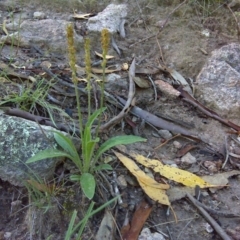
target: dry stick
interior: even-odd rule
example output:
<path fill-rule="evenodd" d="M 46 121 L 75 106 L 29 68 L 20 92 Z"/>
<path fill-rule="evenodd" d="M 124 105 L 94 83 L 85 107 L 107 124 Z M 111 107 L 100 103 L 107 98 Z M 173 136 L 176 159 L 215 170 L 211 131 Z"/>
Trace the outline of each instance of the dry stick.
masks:
<path fill-rule="evenodd" d="M 135 106 L 129 111 L 136 116 L 140 117 L 140 118 L 145 120 L 146 122 L 151 124 L 157 127 L 168 130 L 174 132 L 180 133 L 187 136 L 192 136 L 197 138 L 193 133 L 188 130 L 184 129 L 184 128 L 166 120 L 160 118 L 155 115 L 148 112 L 138 107 Z M 126 102 L 123 98 L 116 96 L 117 100 L 118 99 L 121 104 L 125 104 Z"/>
<path fill-rule="evenodd" d="M 215 112 L 207 108 L 199 102 L 189 94 L 185 91 L 181 89 L 179 89 L 180 93 L 181 93 L 180 96 L 183 97 L 183 100 L 190 103 L 191 104 L 196 107 L 200 110 L 205 114 L 210 117 L 217 120 L 222 123 L 232 128 L 237 131 L 240 131 L 240 126 L 237 125 L 228 120 L 226 120 L 221 117 Z"/>
<path fill-rule="evenodd" d="M 231 240 L 231 239 L 225 232 L 218 224 L 204 209 L 198 205 L 198 201 L 188 193 L 186 193 L 186 194 L 189 199 L 205 218 L 211 225 L 223 240 Z"/>
<path fill-rule="evenodd" d="M 102 131 L 114 125 L 120 121 L 126 114 L 129 110 L 133 99 L 135 94 L 135 84 L 133 80 L 133 78 L 135 75 L 135 58 L 134 58 L 130 67 L 129 72 L 129 89 L 128 98 L 123 109 L 122 110 L 117 116 L 113 117 L 110 121 L 105 124 L 101 126 L 99 130 Z"/>
<path fill-rule="evenodd" d="M 157 93 L 156 86 L 151 77 L 148 75 L 148 77 L 153 87 L 154 93 L 154 100 L 157 101 Z"/>
<path fill-rule="evenodd" d="M 227 143 L 227 138 L 225 135 L 225 150 L 226 152 L 225 156 L 225 160 L 222 166 L 222 169 L 224 169 L 226 164 L 227 164 L 229 157 L 229 153 Z"/>
<path fill-rule="evenodd" d="M 73 132 L 79 135 L 79 129 L 76 128 L 73 130 L 69 128 L 64 124 L 55 124 L 47 118 L 45 117 L 38 116 L 22 110 L 21 109 L 13 108 L 13 109 L 6 107 L 7 108 L 2 107 L 4 108 L 0 108 L 0 109 L 4 111 L 5 114 L 22 118 L 36 122 L 36 123 L 52 127 L 62 131 L 73 133 Z"/>

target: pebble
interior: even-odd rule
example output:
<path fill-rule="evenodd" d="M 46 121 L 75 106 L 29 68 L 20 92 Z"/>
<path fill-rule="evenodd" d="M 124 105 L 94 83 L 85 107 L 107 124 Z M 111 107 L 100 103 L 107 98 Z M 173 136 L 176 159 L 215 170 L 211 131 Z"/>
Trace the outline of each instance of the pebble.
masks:
<path fill-rule="evenodd" d="M 182 163 L 193 164 L 197 162 L 195 161 L 197 161 L 195 157 L 190 154 L 192 153 L 188 153 L 184 155 L 181 159 Z"/>
<path fill-rule="evenodd" d="M 11 232 L 5 232 L 4 235 L 5 240 L 6 239 L 10 239 L 12 234 Z"/>
<path fill-rule="evenodd" d="M 153 233 L 152 234 L 149 228 L 144 228 L 141 232 L 141 233 L 138 238 L 138 240 L 165 240 L 164 236 L 161 234 L 157 232 Z"/>
<path fill-rule="evenodd" d="M 176 141 L 174 141 L 173 144 L 175 148 L 180 149 L 182 148 L 182 144 L 180 142 Z"/>
<path fill-rule="evenodd" d="M 41 12 L 37 12 L 39 11 L 33 13 L 33 17 L 36 19 L 45 19 L 46 17 L 45 13 Z"/>
<path fill-rule="evenodd" d="M 159 129 L 158 134 L 165 139 L 169 139 L 172 138 L 172 134 L 167 130 L 166 130 L 162 129 L 164 130 L 160 130 Z"/>
<path fill-rule="evenodd" d="M 117 177 L 117 182 L 119 187 L 124 188 L 128 187 L 127 186 L 127 182 L 124 175 L 121 175 Z"/>

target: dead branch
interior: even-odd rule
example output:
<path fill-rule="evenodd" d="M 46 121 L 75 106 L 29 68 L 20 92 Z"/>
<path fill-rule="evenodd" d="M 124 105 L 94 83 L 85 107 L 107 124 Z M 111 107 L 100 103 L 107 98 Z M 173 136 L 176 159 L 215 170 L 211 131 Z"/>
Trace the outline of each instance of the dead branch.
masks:
<path fill-rule="evenodd" d="M 128 97 L 127 101 L 123 104 L 125 105 L 121 112 L 116 116 L 111 119 L 110 121 L 105 124 L 101 126 L 100 127 L 99 131 L 103 131 L 103 130 L 107 129 L 112 126 L 119 122 L 128 112 L 131 106 L 131 104 L 135 94 L 135 84 L 133 78 L 135 75 L 135 58 L 134 58 L 131 64 L 129 71 L 129 90 Z"/>
<path fill-rule="evenodd" d="M 194 98 L 189 94 L 185 91 L 181 89 L 177 89 L 179 90 L 181 94 L 180 95 L 183 99 L 184 101 L 188 102 L 199 109 L 201 111 L 208 116 L 232 128 L 237 131 L 240 131 L 240 126 L 237 125 L 228 120 L 226 120 L 224 119 L 215 112 L 209 109 L 203 105 Z"/>
<path fill-rule="evenodd" d="M 191 202 L 199 211 L 204 217 L 211 225 L 223 240 L 231 240 L 231 239 L 226 233 L 212 217 L 200 206 L 199 205 L 197 200 L 188 193 L 186 193 L 186 195 Z"/>

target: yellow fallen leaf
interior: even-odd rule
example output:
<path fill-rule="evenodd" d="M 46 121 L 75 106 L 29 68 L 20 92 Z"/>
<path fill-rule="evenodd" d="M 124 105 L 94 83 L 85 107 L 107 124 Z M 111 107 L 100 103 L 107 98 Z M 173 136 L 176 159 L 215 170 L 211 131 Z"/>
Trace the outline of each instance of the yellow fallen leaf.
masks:
<path fill-rule="evenodd" d="M 184 170 L 179 169 L 175 167 L 164 165 L 158 160 L 154 159 L 150 159 L 143 156 L 135 153 L 131 151 L 128 154 L 141 164 L 152 169 L 153 169 L 154 172 L 158 172 L 161 175 L 169 179 L 183 184 L 190 187 L 195 187 L 197 184 L 200 188 L 217 187 L 219 186 L 217 185 L 213 185 L 205 181 L 201 178 L 196 175 Z"/>
<path fill-rule="evenodd" d="M 106 60 L 114 58 L 116 56 L 106 55 L 106 59 L 108 59 Z M 95 54 L 100 57 L 103 58 L 103 55 L 95 51 Z"/>
<path fill-rule="evenodd" d="M 119 152 L 113 151 L 115 154 L 119 159 L 129 170 L 137 179 L 140 185 L 144 191 L 149 197 L 158 202 L 165 205 L 170 205 L 170 203 L 164 189 L 168 189 L 170 185 L 165 184 L 161 184 L 157 182 L 152 178 L 145 174 L 137 165 L 134 161 Z"/>
<path fill-rule="evenodd" d="M 150 187 L 144 183 L 140 181 L 139 182 L 139 183 L 141 187 L 148 196 L 153 200 L 165 205 L 168 205 L 169 207 L 170 203 L 168 197 L 166 194 L 166 191 L 161 189 L 157 189 Z"/>

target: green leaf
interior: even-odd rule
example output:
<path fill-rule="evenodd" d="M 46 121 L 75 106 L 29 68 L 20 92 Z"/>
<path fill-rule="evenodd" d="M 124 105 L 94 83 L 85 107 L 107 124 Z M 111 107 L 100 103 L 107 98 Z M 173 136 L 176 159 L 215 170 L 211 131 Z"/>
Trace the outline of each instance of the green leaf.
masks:
<path fill-rule="evenodd" d="M 88 119 L 87 124 L 86 122 L 86 127 L 89 127 L 91 130 L 92 125 L 94 121 L 100 114 L 106 110 L 106 107 L 102 107 L 104 108 L 101 108 L 95 111 L 94 112 Z"/>
<path fill-rule="evenodd" d="M 54 132 L 54 137 L 57 143 L 68 153 L 73 157 L 69 158 L 71 159 L 81 172 L 82 172 L 83 168 L 82 163 L 79 156 L 77 151 L 71 139 L 68 137 L 59 132 Z"/>
<path fill-rule="evenodd" d="M 133 143 L 142 141 L 146 141 L 147 140 L 143 138 L 138 136 L 130 135 L 125 135 L 123 136 L 119 136 L 113 137 L 109 139 L 101 145 L 97 152 L 95 158 L 95 160 L 96 162 L 101 155 L 102 154 L 111 148 L 118 145 L 124 145 Z"/>
<path fill-rule="evenodd" d="M 78 211 L 74 210 L 69 224 L 68 227 L 65 238 L 65 240 L 70 240 L 71 238 L 71 237 L 73 230 L 74 224 L 77 216 L 77 212 Z"/>
<path fill-rule="evenodd" d="M 79 181 L 80 183 L 81 175 L 77 175 L 73 174 L 74 175 L 70 175 L 70 180 L 73 181 Z"/>
<path fill-rule="evenodd" d="M 61 157 L 66 157 L 70 159 L 72 159 L 72 156 L 64 152 L 57 149 L 48 149 L 41 151 L 37 153 L 32 157 L 27 160 L 26 163 L 31 163 L 41 160 L 50 158 Z"/>
<path fill-rule="evenodd" d="M 95 179 L 93 175 L 89 173 L 83 173 L 80 178 L 80 184 L 84 193 L 85 194 L 87 198 L 92 199 L 95 193 L 95 189 L 96 185 Z"/>
<path fill-rule="evenodd" d="M 113 170 L 112 166 L 108 164 L 104 163 L 105 164 L 101 164 L 94 168 L 95 171 L 108 170 Z"/>
<path fill-rule="evenodd" d="M 63 149 L 74 157 L 78 157 L 78 154 L 76 149 L 71 139 L 68 137 L 59 132 L 54 132 L 54 137 L 56 141 Z M 80 162 L 80 159 L 79 160 Z"/>
<path fill-rule="evenodd" d="M 89 172 L 90 166 L 91 161 L 93 157 L 96 144 L 99 140 L 99 138 L 96 139 L 91 141 L 86 144 L 85 152 L 83 166 L 84 172 Z M 93 167 L 95 166 L 93 165 L 92 165 Z"/>

